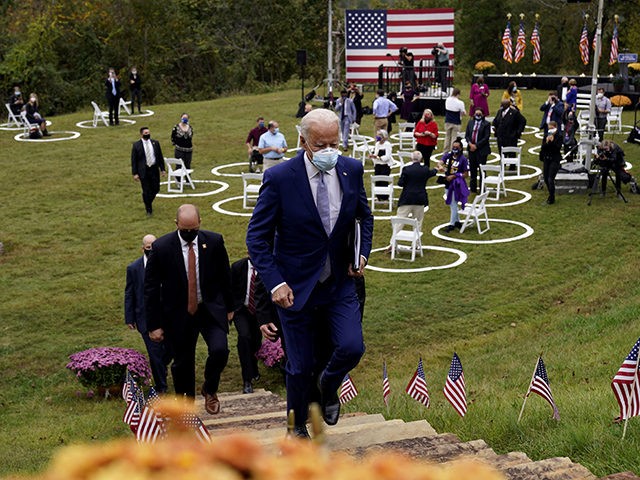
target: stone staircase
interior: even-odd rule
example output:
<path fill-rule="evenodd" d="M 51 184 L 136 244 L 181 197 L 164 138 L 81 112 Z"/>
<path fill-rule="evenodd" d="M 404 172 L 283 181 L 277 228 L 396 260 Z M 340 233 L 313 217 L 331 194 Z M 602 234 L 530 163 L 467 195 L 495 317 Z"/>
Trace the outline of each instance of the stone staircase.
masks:
<path fill-rule="evenodd" d="M 502 471 L 506 478 L 512 480 L 598 480 L 585 466 L 573 462 L 565 456 L 533 461 L 523 452 L 512 452 L 505 454 L 497 454 L 482 440 L 463 442 L 456 436 L 449 433 L 439 434 L 424 420 L 406 422 L 396 419 L 387 420 L 380 414 L 344 414 L 336 426 L 325 428 L 326 446 L 332 450 L 346 452 L 357 457 L 376 450 L 398 450 L 413 458 L 417 458 L 432 462 L 443 463 L 465 456 L 480 459 Z M 263 389 L 256 389 L 253 394 L 230 393 L 220 393 L 221 413 L 212 417 L 204 411 L 202 396 L 197 402 L 203 422 L 215 437 L 241 432 L 249 433 L 267 448 L 274 447 L 279 440 L 283 438 L 286 430 L 286 402 L 279 396 Z M 626 472 L 607 476 L 601 480 L 640 480 L 634 473 Z"/>

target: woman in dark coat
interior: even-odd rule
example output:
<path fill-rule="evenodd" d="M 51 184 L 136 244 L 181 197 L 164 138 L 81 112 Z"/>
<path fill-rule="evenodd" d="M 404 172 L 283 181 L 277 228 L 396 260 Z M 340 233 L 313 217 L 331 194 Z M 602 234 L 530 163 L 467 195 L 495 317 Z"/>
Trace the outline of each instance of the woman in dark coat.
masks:
<path fill-rule="evenodd" d="M 547 136 L 543 138 L 542 145 L 540 151 L 540 160 L 543 161 L 543 177 L 549 193 L 546 204 L 555 204 L 555 178 L 559 170 L 562 157 L 561 150 L 563 143 L 563 138 L 562 133 L 559 129 L 555 120 L 548 123 L 548 132 Z"/>

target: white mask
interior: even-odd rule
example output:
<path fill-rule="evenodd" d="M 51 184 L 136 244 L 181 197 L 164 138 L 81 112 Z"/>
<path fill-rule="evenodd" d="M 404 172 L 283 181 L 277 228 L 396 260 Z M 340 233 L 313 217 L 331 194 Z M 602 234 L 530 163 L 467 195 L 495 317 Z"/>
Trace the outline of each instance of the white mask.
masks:
<path fill-rule="evenodd" d="M 557 130 L 558 129 L 553 128 L 555 129 L 550 129 L 549 128 L 548 133 L 551 135 L 555 134 Z"/>

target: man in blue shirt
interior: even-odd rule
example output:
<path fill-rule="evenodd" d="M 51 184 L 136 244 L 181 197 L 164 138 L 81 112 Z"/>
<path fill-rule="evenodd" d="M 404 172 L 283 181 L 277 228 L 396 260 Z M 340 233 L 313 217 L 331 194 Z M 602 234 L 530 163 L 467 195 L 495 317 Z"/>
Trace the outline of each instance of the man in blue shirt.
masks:
<path fill-rule="evenodd" d="M 388 117 L 396 111 L 398 110 L 398 107 L 384 96 L 384 90 L 381 89 L 376 92 L 376 98 L 373 104 L 374 128 L 374 137 L 379 130 L 388 130 Z"/>
<path fill-rule="evenodd" d="M 284 157 L 284 154 L 287 150 L 287 144 L 284 135 L 279 132 L 279 126 L 278 122 L 271 120 L 268 124 L 268 131 L 261 135 L 258 146 L 259 152 L 264 156 L 263 171 L 282 162 Z"/>

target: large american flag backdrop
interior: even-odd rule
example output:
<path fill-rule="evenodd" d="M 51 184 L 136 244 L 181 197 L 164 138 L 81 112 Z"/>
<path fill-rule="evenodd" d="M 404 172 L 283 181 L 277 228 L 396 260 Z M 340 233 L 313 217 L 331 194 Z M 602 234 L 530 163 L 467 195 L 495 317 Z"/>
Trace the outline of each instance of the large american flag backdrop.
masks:
<path fill-rule="evenodd" d="M 346 78 L 348 82 L 376 83 L 378 79 L 378 66 L 381 64 L 388 67 L 396 66 L 395 62 L 399 56 L 399 48 L 406 47 L 414 56 L 414 66 L 418 66 L 421 59 L 433 60 L 431 53 L 436 44 L 441 43 L 449 50 L 450 61 L 454 60 L 454 9 L 440 9 L 390 10 L 347 10 L 345 23 L 346 41 Z"/>

